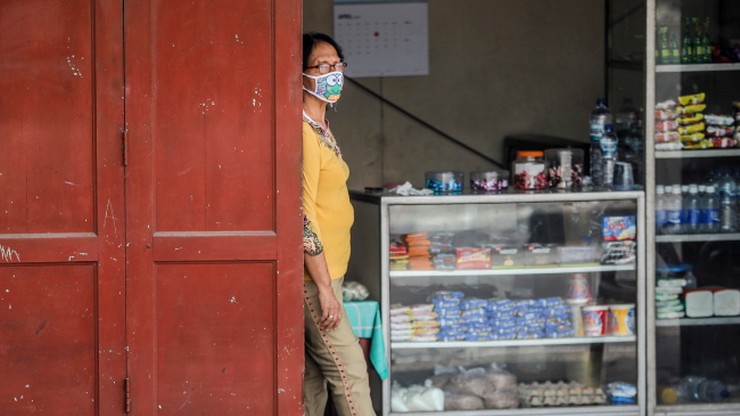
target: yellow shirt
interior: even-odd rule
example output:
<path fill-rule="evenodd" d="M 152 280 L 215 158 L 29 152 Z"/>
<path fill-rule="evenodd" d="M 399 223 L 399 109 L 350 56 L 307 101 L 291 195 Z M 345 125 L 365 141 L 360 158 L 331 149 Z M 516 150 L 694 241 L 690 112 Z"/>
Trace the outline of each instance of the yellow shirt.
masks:
<path fill-rule="evenodd" d="M 305 217 L 308 221 L 308 238 L 304 226 L 304 249 L 310 254 L 318 247 L 323 249 L 330 277 L 334 280 L 345 275 L 350 255 L 350 230 L 354 220 L 354 211 L 349 198 L 347 183 L 349 176 L 349 167 L 341 157 L 341 153 L 330 130 L 322 127 L 304 115 L 302 136 L 303 159 L 302 168 L 303 190 L 303 209 Z M 304 280 L 311 280 L 308 274 L 304 269 Z"/>

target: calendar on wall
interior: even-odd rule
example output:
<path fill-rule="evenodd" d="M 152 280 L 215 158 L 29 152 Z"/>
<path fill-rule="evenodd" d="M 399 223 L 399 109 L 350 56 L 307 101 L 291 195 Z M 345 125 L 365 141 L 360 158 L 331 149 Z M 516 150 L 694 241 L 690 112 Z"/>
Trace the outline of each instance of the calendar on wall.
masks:
<path fill-rule="evenodd" d="M 425 75 L 429 74 L 427 2 L 394 2 L 354 3 L 348 0 L 336 0 L 334 6 L 334 37 L 341 46 L 346 60 L 349 64 L 345 74 L 352 77 L 369 77 Z"/>

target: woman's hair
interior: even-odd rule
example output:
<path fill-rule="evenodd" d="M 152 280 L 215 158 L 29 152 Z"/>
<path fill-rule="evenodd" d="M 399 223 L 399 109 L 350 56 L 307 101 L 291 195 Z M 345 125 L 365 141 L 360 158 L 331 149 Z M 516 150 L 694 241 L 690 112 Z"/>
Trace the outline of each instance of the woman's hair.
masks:
<path fill-rule="evenodd" d="M 303 61 L 302 68 L 303 70 L 307 69 L 309 56 L 317 42 L 325 42 L 334 47 L 341 61 L 343 61 L 344 57 L 341 48 L 335 40 L 326 34 L 314 32 L 303 33 Z"/>

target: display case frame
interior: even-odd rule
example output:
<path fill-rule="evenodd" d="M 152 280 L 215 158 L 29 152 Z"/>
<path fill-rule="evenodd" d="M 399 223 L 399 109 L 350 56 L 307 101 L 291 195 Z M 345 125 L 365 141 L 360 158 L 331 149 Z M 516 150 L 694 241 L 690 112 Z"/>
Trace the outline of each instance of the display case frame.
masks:
<path fill-rule="evenodd" d="M 455 415 L 572 415 L 644 415 L 646 410 L 646 363 L 644 351 L 646 347 L 645 266 L 645 245 L 646 233 L 644 192 L 638 191 L 623 192 L 513 193 L 478 195 L 402 196 L 370 194 L 353 190 L 351 196 L 357 219 L 353 231 L 352 257 L 347 278 L 367 285 L 371 297 L 380 302 L 386 350 L 391 358 L 394 351 L 405 350 L 412 351 L 425 348 L 514 348 L 532 346 L 586 345 L 590 343 L 634 343 L 637 350 L 636 359 L 637 405 L 578 406 L 495 410 L 454 411 Z M 402 205 L 477 204 L 515 204 L 588 202 L 599 201 L 607 202 L 630 200 L 635 202 L 637 229 L 637 259 L 634 265 L 569 266 L 551 269 L 534 269 L 482 270 L 474 272 L 480 275 L 513 274 L 521 273 L 534 274 L 611 271 L 629 269 L 633 270 L 636 278 L 637 334 L 632 337 L 605 337 L 601 339 L 573 338 L 538 340 L 471 341 L 422 343 L 391 343 L 389 314 L 391 294 L 390 276 L 412 278 L 416 275 L 449 276 L 458 273 L 469 275 L 471 271 L 459 272 L 443 272 L 391 271 L 389 264 L 389 243 L 391 216 L 391 207 Z M 392 413 L 390 408 L 392 375 L 380 385 L 382 415 L 426 415 L 442 413 Z"/>

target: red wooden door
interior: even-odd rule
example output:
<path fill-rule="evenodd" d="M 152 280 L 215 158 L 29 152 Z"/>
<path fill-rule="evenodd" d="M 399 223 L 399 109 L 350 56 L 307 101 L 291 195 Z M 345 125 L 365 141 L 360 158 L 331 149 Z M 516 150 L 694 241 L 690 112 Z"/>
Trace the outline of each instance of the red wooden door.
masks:
<path fill-rule="evenodd" d="M 0 415 L 50 414 L 67 415 L 120 414 L 123 399 L 121 383 L 125 376 L 125 236 L 121 128 L 123 124 L 123 103 L 122 10 L 120 1 L 51 0 L 47 1 L 0 0 L 0 195 L 0 394 Z"/>
<path fill-rule="evenodd" d="M 205 1 L 4 0 L 0 2 L 0 206 L 0 393 L 0 415 L 50 414 L 61 415 L 161 414 L 210 414 L 299 415 L 303 366 L 300 219 L 300 0 Z"/>
<path fill-rule="evenodd" d="M 146 1 L 125 2 L 126 114 L 128 152 L 126 174 L 128 257 L 127 278 L 127 314 L 131 408 L 135 414 L 190 415 L 300 415 L 302 355 L 302 287 L 300 185 L 300 38 L 301 2 L 294 0 Z"/>

